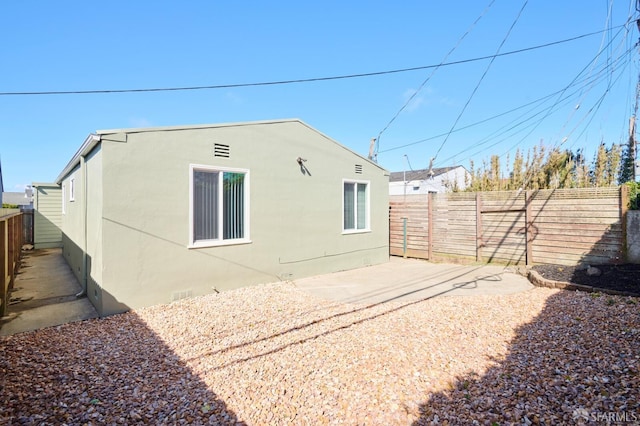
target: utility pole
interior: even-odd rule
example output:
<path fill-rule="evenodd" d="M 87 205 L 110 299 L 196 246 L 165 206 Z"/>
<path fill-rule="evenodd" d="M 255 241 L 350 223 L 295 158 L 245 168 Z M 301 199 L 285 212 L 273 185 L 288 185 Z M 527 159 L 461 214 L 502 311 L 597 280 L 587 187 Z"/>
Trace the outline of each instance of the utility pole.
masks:
<path fill-rule="evenodd" d="M 629 134 L 629 146 L 630 152 L 629 154 L 633 164 L 631 172 L 632 182 L 636 182 L 636 158 L 637 154 L 636 127 L 636 119 L 639 105 L 640 93 L 640 74 L 639 77 L 639 81 L 636 87 L 636 96 L 633 115 L 630 117 Z"/>
<path fill-rule="evenodd" d="M 631 172 L 632 182 L 636 182 L 636 146 L 635 129 L 635 125 L 636 115 L 635 114 L 630 117 L 629 140 L 630 141 L 629 146 L 630 153 L 629 154 L 631 159 L 633 163 Z M 636 104 L 636 111 L 637 109 L 637 102 Z"/>

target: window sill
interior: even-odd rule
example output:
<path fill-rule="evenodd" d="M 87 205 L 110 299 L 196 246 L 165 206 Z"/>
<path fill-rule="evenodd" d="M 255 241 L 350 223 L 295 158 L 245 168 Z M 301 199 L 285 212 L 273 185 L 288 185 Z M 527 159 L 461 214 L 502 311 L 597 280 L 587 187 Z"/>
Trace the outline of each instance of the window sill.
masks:
<path fill-rule="evenodd" d="M 249 239 L 235 239 L 233 240 L 213 240 L 201 241 L 189 244 L 187 248 L 192 249 L 225 246 L 238 245 L 249 244 L 253 242 Z"/>
<path fill-rule="evenodd" d="M 342 235 L 358 234 L 369 233 L 371 232 L 371 229 L 359 229 L 355 230 L 344 230 L 342 231 Z"/>

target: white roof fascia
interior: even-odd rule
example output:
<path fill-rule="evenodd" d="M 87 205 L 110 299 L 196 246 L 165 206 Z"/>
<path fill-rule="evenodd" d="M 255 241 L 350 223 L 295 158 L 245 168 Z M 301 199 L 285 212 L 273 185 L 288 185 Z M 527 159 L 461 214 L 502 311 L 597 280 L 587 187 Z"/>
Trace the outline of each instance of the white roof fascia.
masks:
<path fill-rule="evenodd" d="M 74 155 L 70 161 L 58 176 L 55 180 L 55 183 L 60 184 L 67 174 L 80 163 L 80 157 L 87 155 L 101 140 L 100 135 L 96 134 L 90 134 L 85 140 L 81 146 L 78 150 Z"/>

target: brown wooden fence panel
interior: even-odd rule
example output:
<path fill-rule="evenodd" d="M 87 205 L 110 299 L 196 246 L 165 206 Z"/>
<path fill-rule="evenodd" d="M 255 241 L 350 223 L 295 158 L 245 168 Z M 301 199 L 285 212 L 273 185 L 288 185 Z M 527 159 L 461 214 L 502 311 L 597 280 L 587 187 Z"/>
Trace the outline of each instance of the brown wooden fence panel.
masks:
<path fill-rule="evenodd" d="M 8 304 L 10 291 L 13 286 L 16 272 L 19 265 L 22 243 L 22 229 L 23 225 L 21 213 L 17 213 L 0 217 L 0 316 L 6 315 Z"/>
<path fill-rule="evenodd" d="M 391 255 L 405 256 L 428 259 L 428 197 L 425 195 L 404 195 L 402 196 L 390 196 L 390 237 L 389 242 Z"/>
<path fill-rule="evenodd" d="M 451 258 L 511 264 L 536 263 L 555 263 L 571 265 L 579 263 L 620 263 L 625 261 L 626 230 L 624 220 L 626 202 L 623 188 L 601 188 L 470 193 L 431 194 L 431 206 L 426 196 L 391 196 L 390 229 L 390 250 L 392 255 L 404 255 L 429 259 L 429 247 L 433 258 Z"/>
<path fill-rule="evenodd" d="M 434 257 L 438 258 L 447 257 L 456 257 L 472 260 L 476 258 L 476 212 L 475 193 L 446 193 L 446 194 L 433 194 L 433 233 L 432 240 Z"/>
<path fill-rule="evenodd" d="M 591 188 L 587 189 L 551 190 L 537 191 L 532 195 L 531 206 L 534 228 L 533 234 L 532 255 L 535 263 L 557 263 L 564 264 L 591 263 L 595 264 L 624 262 L 625 235 L 623 234 L 621 189 L 617 188 Z"/>

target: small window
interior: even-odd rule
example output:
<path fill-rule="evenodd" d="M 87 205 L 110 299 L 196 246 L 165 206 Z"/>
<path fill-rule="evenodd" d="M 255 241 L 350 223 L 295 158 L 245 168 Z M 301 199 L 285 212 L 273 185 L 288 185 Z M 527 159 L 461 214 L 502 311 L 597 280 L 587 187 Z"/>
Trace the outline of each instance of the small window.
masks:
<path fill-rule="evenodd" d="M 75 179 L 73 176 L 70 180 L 69 189 L 69 200 L 70 202 L 75 201 Z"/>
<path fill-rule="evenodd" d="M 343 183 L 343 231 L 346 233 L 369 231 L 369 182 L 359 181 L 349 181 L 345 180 Z"/>
<path fill-rule="evenodd" d="M 207 166 L 192 166 L 190 179 L 191 205 L 190 247 L 202 247 L 229 244 L 245 243 L 249 242 L 249 207 L 248 203 L 249 185 L 249 170 L 215 168 Z"/>

